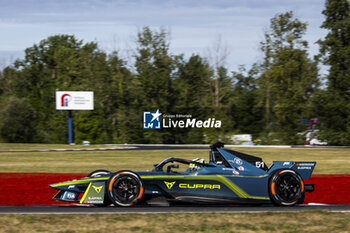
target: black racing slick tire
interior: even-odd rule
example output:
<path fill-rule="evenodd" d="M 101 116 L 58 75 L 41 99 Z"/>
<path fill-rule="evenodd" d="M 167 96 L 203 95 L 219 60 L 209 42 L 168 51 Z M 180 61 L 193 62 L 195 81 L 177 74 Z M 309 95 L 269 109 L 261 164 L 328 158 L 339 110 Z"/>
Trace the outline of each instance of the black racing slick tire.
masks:
<path fill-rule="evenodd" d="M 269 189 L 270 199 L 274 205 L 281 206 L 292 206 L 296 204 L 301 204 L 303 201 L 305 193 L 304 192 L 304 184 L 303 180 L 299 174 L 292 170 L 286 169 L 284 170 L 279 170 L 274 172 L 271 177 L 269 183 Z"/>
<path fill-rule="evenodd" d="M 92 172 L 86 177 L 93 178 L 100 177 L 101 175 L 105 175 L 111 173 L 110 171 L 106 170 L 96 170 Z"/>
<path fill-rule="evenodd" d="M 303 204 L 305 199 L 305 193 L 303 193 L 301 198 L 299 198 L 297 203 L 295 204 Z"/>
<path fill-rule="evenodd" d="M 135 204 L 140 201 L 143 195 L 144 189 L 143 184 L 141 179 L 138 175 L 131 171 L 126 170 L 117 172 L 112 175 L 107 183 L 107 194 L 109 198 L 114 205 L 123 206 L 131 206 Z"/>

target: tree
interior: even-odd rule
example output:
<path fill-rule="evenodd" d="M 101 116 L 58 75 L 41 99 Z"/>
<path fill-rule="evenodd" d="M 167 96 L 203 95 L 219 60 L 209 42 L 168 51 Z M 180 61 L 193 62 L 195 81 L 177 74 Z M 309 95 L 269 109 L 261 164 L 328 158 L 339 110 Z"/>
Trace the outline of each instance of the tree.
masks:
<path fill-rule="evenodd" d="M 67 116 L 66 114 L 56 114 L 54 105 L 55 101 L 55 90 L 66 90 L 68 91 L 81 90 L 81 85 L 87 82 L 87 78 L 83 63 L 83 51 L 90 47 L 91 49 L 91 44 L 83 45 L 83 42 L 78 40 L 73 36 L 67 35 L 55 35 L 41 41 L 25 50 L 25 59 L 14 62 L 17 70 L 17 75 L 14 81 L 15 91 L 16 96 L 27 99 L 37 114 L 38 122 L 37 129 L 40 135 L 44 135 L 39 141 L 46 142 L 52 142 L 61 143 L 66 142 L 66 126 L 61 124 Z"/>
<path fill-rule="evenodd" d="M 243 66 L 240 67 L 238 72 L 233 72 L 233 77 L 234 83 L 232 96 L 230 100 L 230 111 L 233 117 L 235 124 L 235 129 L 240 133 L 246 133 L 253 134 L 256 138 L 263 130 L 263 111 L 262 107 L 258 105 L 259 101 L 259 96 L 257 83 L 258 73 L 258 68 L 255 64 L 251 69 L 247 71 Z"/>
<path fill-rule="evenodd" d="M 142 106 L 140 110 L 147 111 L 155 111 L 159 109 L 164 113 L 172 113 L 172 108 L 174 104 L 175 96 L 172 81 L 172 75 L 174 71 L 174 57 L 169 54 L 169 49 L 168 34 L 165 30 L 161 29 L 160 32 L 153 31 L 148 27 L 144 27 L 141 32 L 138 33 L 137 42 L 137 52 L 135 65 L 137 73 L 137 77 L 141 86 L 142 100 Z M 145 131 L 144 136 L 145 142 L 156 143 L 162 142 L 165 143 L 169 143 L 174 142 L 173 132 L 162 130 L 158 130 L 156 131 Z M 139 122 L 142 122 L 141 118 Z"/>
<path fill-rule="evenodd" d="M 179 65 L 179 72 L 178 76 L 175 80 L 176 93 L 178 94 L 176 107 L 176 111 L 183 113 L 189 113 L 194 114 L 194 117 L 202 118 L 208 116 L 212 111 L 212 97 L 210 94 L 212 71 L 206 61 L 198 55 L 192 55 L 187 62 L 183 61 Z"/>
<path fill-rule="evenodd" d="M 325 10 L 322 12 L 326 17 L 321 27 L 328 30 L 328 33 L 324 39 L 319 41 L 321 58 L 324 64 L 329 66 L 329 73 L 327 77 L 327 90 L 319 93 L 318 98 L 316 98 L 316 109 L 321 120 L 321 128 L 320 137 L 332 145 L 350 145 L 350 4 L 348 0 L 326 0 Z"/>
<path fill-rule="evenodd" d="M 227 97 L 227 93 L 230 89 L 231 85 L 227 85 L 230 81 L 230 77 L 227 77 L 226 71 L 225 64 L 227 58 L 229 54 L 228 48 L 226 44 L 222 42 L 222 37 L 218 34 L 211 48 L 208 49 L 208 59 L 212 67 L 210 68 L 213 70 L 212 74 L 211 91 L 213 98 L 212 97 L 213 102 L 213 106 L 218 110 L 220 108 L 220 104 L 223 98 Z"/>
<path fill-rule="evenodd" d="M 211 95 L 212 106 L 210 107 L 211 111 L 210 117 L 223 121 L 221 128 L 211 129 L 211 128 L 203 130 L 206 136 L 206 143 L 213 143 L 219 140 L 225 140 L 225 134 L 233 134 L 234 123 L 230 111 L 229 102 L 232 95 L 232 77 L 228 74 L 228 70 L 225 66 L 226 60 L 229 54 L 228 45 L 222 41 L 221 35 L 217 35 L 212 45 L 208 50 L 207 60 L 210 65 L 211 70 L 210 87 L 206 93 Z"/>
<path fill-rule="evenodd" d="M 285 12 L 287 13 L 277 15 L 271 19 L 270 28 L 265 34 L 265 39 L 261 44 L 261 49 L 264 53 L 265 57 L 262 66 L 263 72 L 258 81 L 262 101 L 260 104 L 265 107 L 265 115 L 266 131 L 274 131 L 278 133 L 277 137 L 285 144 L 299 143 L 296 132 L 301 131 L 300 127 L 302 118 L 309 118 L 312 116 L 311 109 L 311 98 L 318 86 L 318 70 L 316 62 L 308 58 L 307 48 L 307 42 L 302 39 L 307 27 L 306 23 L 303 23 L 294 17 L 292 12 Z M 271 125 L 276 125 L 275 129 L 271 128 Z"/>
<path fill-rule="evenodd" d="M 201 119 L 205 119 L 213 113 L 212 97 L 211 93 L 210 95 L 212 71 L 208 63 L 198 55 L 192 55 L 186 62 L 182 59 L 178 61 L 178 73 L 174 81 L 174 88 L 177 95 L 174 111 L 178 113 L 187 114 L 191 114 L 193 118 Z M 203 141 L 203 130 L 200 128 L 194 128 L 192 129 L 179 129 L 176 133 L 176 141 L 182 143 L 199 143 Z"/>
<path fill-rule="evenodd" d="M 211 84 L 212 82 L 212 93 L 215 93 L 213 97 L 214 101 L 212 108 L 212 113 L 208 116 L 216 119 L 221 120 L 222 124 L 220 128 L 211 128 L 203 129 L 207 137 L 206 142 L 209 143 L 214 143 L 219 140 L 226 141 L 226 135 L 231 136 L 233 132 L 235 123 L 233 119 L 233 115 L 230 111 L 229 103 L 233 93 L 233 88 L 232 77 L 228 75 L 228 72 L 226 68 L 222 66 L 217 67 L 212 71 L 216 73 L 215 77 L 212 77 Z"/>
<path fill-rule="evenodd" d="M 15 95 L 16 93 L 15 94 L 14 80 L 16 80 L 17 73 L 16 72 L 16 71 L 13 67 L 9 66 L 7 67 L 5 67 L 0 73 L 0 98 L 2 94 L 3 95 L 9 96 L 10 95 Z"/>
<path fill-rule="evenodd" d="M 161 29 L 160 32 L 153 31 L 148 27 L 144 27 L 142 31 L 138 33 L 136 62 L 135 65 L 137 73 L 137 76 L 140 82 L 144 96 L 144 107 L 149 108 L 159 108 L 168 113 L 172 105 L 173 95 L 172 80 L 171 76 L 173 71 L 174 65 L 173 57 L 169 53 L 169 49 L 168 34 L 165 30 Z"/>
<path fill-rule="evenodd" d="M 142 142 L 142 129 L 139 124 L 135 124 L 135 122 L 140 122 L 140 113 L 139 109 L 141 108 L 143 99 L 141 95 L 141 87 L 135 74 L 131 73 L 126 67 L 126 63 L 118 57 L 117 53 L 114 53 L 109 56 L 108 63 L 112 74 L 110 78 L 114 81 L 109 82 L 110 87 L 104 91 L 105 101 L 104 106 L 104 114 L 108 119 L 105 126 L 107 131 L 113 131 L 112 134 L 109 133 L 108 135 L 113 135 L 113 141 L 119 143 Z"/>
<path fill-rule="evenodd" d="M 36 131 L 37 117 L 35 111 L 27 100 L 23 98 L 9 97 L 0 112 L 0 134 L 3 140 L 7 142 L 37 142 L 37 129 Z"/>
<path fill-rule="evenodd" d="M 114 53 L 110 56 L 99 49 L 97 43 L 84 43 L 73 36 L 67 35 L 54 35 L 26 49 L 25 59 L 17 61 L 15 65 L 16 71 L 12 78 L 6 82 L 13 95 L 27 99 L 36 113 L 38 120 L 37 130 L 42 137 L 39 141 L 48 142 L 65 143 L 67 136 L 66 122 L 67 116 L 65 111 L 56 111 L 54 106 L 55 100 L 55 90 L 72 91 L 94 91 L 95 105 L 95 111 L 92 113 L 80 111 L 74 114 L 76 121 L 75 134 L 78 143 L 83 140 L 89 140 L 93 143 L 103 142 L 108 143 L 117 142 L 126 143 L 132 137 L 126 137 L 125 125 L 127 121 L 128 112 L 121 109 L 134 110 L 130 100 L 135 92 L 131 90 L 134 77 L 126 67 L 124 62 Z"/>

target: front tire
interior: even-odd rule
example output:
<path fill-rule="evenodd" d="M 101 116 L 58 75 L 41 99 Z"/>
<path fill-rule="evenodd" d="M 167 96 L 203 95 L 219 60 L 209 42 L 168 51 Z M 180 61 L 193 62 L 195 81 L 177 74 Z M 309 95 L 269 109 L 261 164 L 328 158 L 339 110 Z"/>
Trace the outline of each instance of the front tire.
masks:
<path fill-rule="evenodd" d="M 143 184 L 139 176 L 133 172 L 129 171 L 120 171 L 113 174 L 107 183 L 107 193 L 109 198 L 113 204 L 120 206 L 131 206 L 135 204 L 141 200 L 144 191 Z"/>
<path fill-rule="evenodd" d="M 269 184 L 269 188 L 270 198 L 273 204 L 280 206 L 291 206 L 302 203 L 305 195 L 304 190 L 304 183 L 300 175 L 298 175 L 294 170 L 285 169 L 287 170 L 279 170 L 274 173 L 271 177 Z"/>

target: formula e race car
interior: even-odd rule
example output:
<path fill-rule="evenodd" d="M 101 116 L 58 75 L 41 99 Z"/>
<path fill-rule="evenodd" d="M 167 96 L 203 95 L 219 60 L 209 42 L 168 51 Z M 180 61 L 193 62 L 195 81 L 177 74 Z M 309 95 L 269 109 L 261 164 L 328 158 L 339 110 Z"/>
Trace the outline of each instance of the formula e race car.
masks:
<path fill-rule="evenodd" d="M 261 158 L 231 150 L 225 149 L 223 144 L 219 142 L 211 145 L 210 158 L 208 164 L 202 159 L 189 160 L 177 158 L 168 158 L 154 166 L 152 171 L 133 172 L 128 170 L 113 172 L 102 170 L 96 170 L 84 178 L 50 185 L 50 187 L 59 190 L 52 200 L 72 202 L 78 202 L 82 204 L 126 206 L 131 206 L 138 203 L 152 204 L 152 200 L 161 199 L 170 204 L 178 202 L 216 204 L 235 203 L 259 204 L 270 203 L 280 206 L 289 206 L 303 203 L 306 192 L 314 192 L 314 184 L 305 184 L 304 180 L 309 179 L 317 162 L 293 161 L 275 161 L 268 168 Z M 175 171 L 181 164 L 188 167 L 186 171 L 180 172 Z"/>

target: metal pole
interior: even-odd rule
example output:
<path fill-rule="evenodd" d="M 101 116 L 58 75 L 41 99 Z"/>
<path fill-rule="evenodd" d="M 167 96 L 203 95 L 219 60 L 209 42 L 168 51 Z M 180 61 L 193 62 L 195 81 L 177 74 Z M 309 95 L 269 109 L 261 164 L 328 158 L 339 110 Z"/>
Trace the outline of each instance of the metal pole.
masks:
<path fill-rule="evenodd" d="M 68 144 L 73 144 L 73 126 L 72 111 L 70 110 L 68 110 Z"/>

